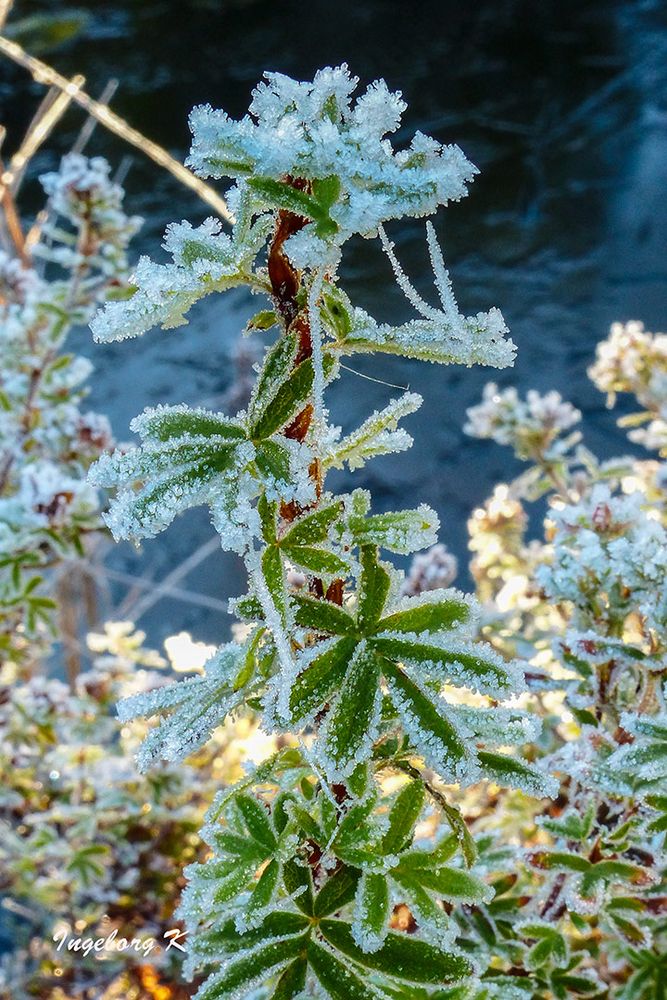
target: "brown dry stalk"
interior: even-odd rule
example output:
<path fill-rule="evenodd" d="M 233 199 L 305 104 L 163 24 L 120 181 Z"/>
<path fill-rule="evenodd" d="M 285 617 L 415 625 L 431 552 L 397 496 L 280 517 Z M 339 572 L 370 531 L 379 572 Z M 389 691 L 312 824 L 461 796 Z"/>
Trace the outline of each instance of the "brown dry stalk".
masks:
<path fill-rule="evenodd" d="M 212 207 L 219 216 L 231 223 L 234 219 L 224 199 L 211 187 L 203 182 L 158 144 L 148 139 L 108 107 L 92 98 L 84 91 L 73 86 L 72 82 L 45 63 L 29 54 L 17 43 L 0 35 L 0 52 L 30 72 L 36 82 L 49 86 L 54 86 L 70 96 L 72 100 L 110 131 L 138 149 L 159 165 L 166 169 L 182 183 L 197 193 L 200 198 Z"/>

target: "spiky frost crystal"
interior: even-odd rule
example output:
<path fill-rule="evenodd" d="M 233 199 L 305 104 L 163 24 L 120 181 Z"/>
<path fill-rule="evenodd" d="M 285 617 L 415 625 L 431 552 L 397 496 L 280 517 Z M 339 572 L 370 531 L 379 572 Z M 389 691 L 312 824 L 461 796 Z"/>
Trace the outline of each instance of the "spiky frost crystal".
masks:
<path fill-rule="evenodd" d="M 198 297 L 239 284 L 269 295 L 269 306 L 250 321 L 249 330 L 279 330 L 265 355 L 246 411 L 233 415 L 182 406 L 166 406 L 144 412 L 133 424 L 142 445 L 101 459 L 93 471 L 94 483 L 120 487 L 107 519 L 117 537 L 152 535 L 194 504 L 208 504 L 222 544 L 244 555 L 249 591 L 233 603 L 247 636 L 216 651 L 199 678 L 133 698 L 120 707 L 123 719 L 142 714 L 167 716 L 147 740 L 140 762 L 163 756 L 178 760 L 195 748 L 228 712 L 252 709 L 288 746 L 215 804 L 205 833 L 213 854 L 207 865 L 192 867 L 182 913 L 191 933 L 190 968 L 219 965 L 197 993 L 198 1000 L 249 997 L 257 987 L 270 987 L 272 996 L 426 997 L 471 973 L 469 962 L 452 946 L 456 928 L 439 901 L 482 903 L 493 890 L 469 871 L 477 852 L 465 821 L 443 786 L 490 781 L 541 796 L 556 791 L 551 778 L 510 750 L 535 738 L 535 728 L 514 699 L 523 688 L 523 668 L 477 640 L 478 607 L 458 591 L 429 588 L 409 595 L 403 573 L 382 558 L 382 550 L 404 554 L 435 545 L 439 519 L 428 506 L 374 514 L 366 491 L 336 496 L 325 489 L 328 468 L 358 468 L 375 456 L 405 450 L 413 442 L 399 422 L 420 407 L 421 397 L 409 392 L 374 413 L 345 437 L 329 424 L 324 395 L 344 353 L 380 351 L 442 363 L 510 365 L 514 350 L 498 310 L 466 318 L 458 310 L 432 225 L 426 232 L 439 306 L 426 304 L 406 278 L 382 225 L 392 219 L 424 216 L 463 194 L 475 171 L 459 149 L 418 134 L 407 149 L 395 151 L 386 135 L 397 129 L 406 104 L 380 80 L 352 103 L 356 82 L 344 67 L 322 70 L 307 84 L 273 73 L 255 91 L 249 114 L 238 123 L 208 107 L 194 109 L 191 165 L 202 175 L 235 179 L 229 198 L 236 220 L 230 235 L 211 219 L 195 230 L 186 223 L 168 227 L 165 245 L 174 263 L 158 266 L 142 258 L 129 299 L 109 305 L 91 324 L 99 340 L 135 336 L 155 324 L 177 326 Z M 419 317 L 399 326 L 380 324 L 350 302 L 335 278 L 345 242 L 353 235 L 378 236 L 401 288 Z M 453 833 L 416 848 L 416 830 L 435 804 Z M 420 933 L 410 937 L 391 927 L 392 909 L 408 906 Z"/>

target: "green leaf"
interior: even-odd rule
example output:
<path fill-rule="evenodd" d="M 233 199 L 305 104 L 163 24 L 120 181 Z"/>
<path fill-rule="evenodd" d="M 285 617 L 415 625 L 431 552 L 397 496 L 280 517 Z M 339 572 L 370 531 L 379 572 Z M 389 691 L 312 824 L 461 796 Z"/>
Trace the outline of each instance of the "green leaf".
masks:
<path fill-rule="evenodd" d="M 400 554 L 408 554 L 427 547 L 435 542 L 439 521 L 435 511 L 423 504 L 418 510 L 408 510 L 378 514 L 367 517 L 351 515 L 347 522 L 356 543 L 360 545 L 374 544 Z"/>
<path fill-rule="evenodd" d="M 301 994 L 305 986 L 308 966 L 307 958 L 301 955 L 298 959 L 285 969 L 271 995 L 271 1000 L 291 1000 Z"/>
<path fill-rule="evenodd" d="M 359 881 L 355 898 L 354 917 L 352 931 L 355 941 L 365 954 L 377 951 L 382 945 L 387 936 L 390 907 L 389 889 L 386 877 L 382 873 L 364 872 Z"/>
<path fill-rule="evenodd" d="M 571 853 L 559 851 L 537 851 L 529 853 L 528 860 L 532 866 L 541 869 L 553 869 L 565 871 L 571 871 L 584 873 L 590 871 L 592 866 L 590 860 Z"/>
<path fill-rule="evenodd" d="M 418 687 L 405 673 L 388 660 L 383 660 L 383 669 L 392 701 L 407 733 L 419 753 L 429 765 L 435 769 L 446 782 L 458 782 L 463 775 L 470 757 L 469 747 L 452 724 L 433 703 L 423 690 Z"/>
<path fill-rule="evenodd" d="M 340 518 L 342 510 L 342 502 L 337 502 L 319 507 L 312 513 L 307 513 L 294 522 L 281 540 L 282 546 L 293 546 L 312 545 L 325 540 L 332 525 Z"/>
<path fill-rule="evenodd" d="M 324 549 L 311 546 L 287 546 L 283 544 L 281 548 L 284 555 L 295 565 L 317 575 L 338 576 L 345 576 L 349 571 L 349 565 L 337 555 Z"/>
<path fill-rule="evenodd" d="M 322 208 L 328 211 L 339 198 L 341 187 L 340 179 L 336 175 L 332 175 L 325 178 L 317 178 L 312 181 L 312 189 L 313 195 Z"/>
<path fill-rule="evenodd" d="M 359 877 L 359 872 L 355 869 L 348 866 L 342 866 L 328 879 L 316 897 L 314 905 L 314 914 L 318 917 L 326 916 L 337 911 L 350 902 L 354 898 Z"/>
<path fill-rule="evenodd" d="M 515 686 L 512 677 L 499 662 L 459 649 L 451 650 L 406 639 L 380 636 L 372 639 L 374 648 L 384 655 L 392 659 L 436 669 L 442 678 L 466 687 L 472 687 L 481 693 L 494 695 L 513 692 Z M 378 625 L 378 630 L 384 626 L 384 621 Z"/>
<path fill-rule="evenodd" d="M 296 188 L 291 184 L 270 178 L 255 175 L 247 178 L 247 184 L 268 206 L 286 210 L 314 221 L 316 234 L 321 237 L 331 236 L 338 231 L 338 225 L 329 215 L 330 204 L 324 203 L 306 193 Z M 331 185 L 322 189 L 328 193 L 324 197 L 330 197 Z M 333 183 L 334 178 L 327 179 Z M 327 185 L 324 180 L 320 184 Z"/>
<path fill-rule="evenodd" d="M 425 632 L 436 632 L 449 629 L 467 622 L 470 617 L 470 605 L 462 598 L 449 596 L 444 600 L 435 601 L 415 599 L 414 606 L 394 613 L 384 618 L 379 622 L 378 631 L 406 632 L 419 634 Z"/>
<path fill-rule="evenodd" d="M 283 939 L 259 946 L 235 960 L 233 959 L 225 966 L 222 972 L 215 973 L 207 979 L 194 996 L 194 1000 L 229 1000 L 233 997 L 238 996 L 241 989 L 248 989 L 255 984 L 265 982 L 269 976 L 298 957 L 305 949 L 307 937 L 300 937 Z"/>
<path fill-rule="evenodd" d="M 236 455 L 235 447 L 222 448 L 215 454 L 206 455 L 189 468 L 170 476 L 166 480 L 155 485 L 150 482 L 128 504 L 134 520 L 145 530 L 152 530 L 156 523 L 164 527 L 165 520 L 176 515 L 178 510 L 199 502 L 202 491 L 214 480 L 233 467 Z M 152 475 L 148 469 L 147 476 Z"/>
<path fill-rule="evenodd" d="M 477 847 L 463 816 L 459 808 L 443 801 L 439 801 L 439 805 L 443 811 L 463 854 L 464 861 L 469 868 L 473 865 L 477 858 L 478 854 Z"/>
<path fill-rule="evenodd" d="M 211 832 L 209 839 L 211 843 L 220 854 L 232 855 L 237 859 L 257 866 L 266 856 L 267 847 L 253 838 L 243 836 L 226 828 L 222 828 Z"/>
<path fill-rule="evenodd" d="M 600 861 L 594 864 L 591 870 L 585 874 L 585 880 L 592 884 L 600 881 L 611 882 L 621 881 L 640 886 L 648 886 L 653 884 L 656 878 L 650 870 L 644 867 L 620 860 L 611 859 Z"/>
<path fill-rule="evenodd" d="M 319 599 L 300 594 L 293 594 L 292 599 L 296 609 L 295 620 L 299 626 L 334 635 L 348 635 L 355 632 L 356 628 L 354 619 L 338 605 L 324 599 Z"/>
<path fill-rule="evenodd" d="M 371 634 L 378 622 L 384 608 L 390 585 L 390 578 L 388 572 L 378 563 L 378 552 L 376 546 L 364 546 L 361 550 L 361 563 L 362 569 L 359 586 L 359 601 L 357 613 L 357 620 L 359 628 L 363 634 Z"/>
<path fill-rule="evenodd" d="M 228 439 L 232 442 L 244 440 L 246 435 L 243 427 L 222 413 L 218 413 L 202 409 L 195 409 L 179 406 L 169 407 L 163 406 L 142 414 L 133 421 L 133 426 L 143 439 L 165 442 L 184 436 L 217 437 Z"/>
<path fill-rule="evenodd" d="M 213 895 L 214 901 L 219 904 L 226 903 L 234 898 L 241 892 L 245 890 L 249 881 L 253 876 L 257 865 L 242 864 L 238 863 L 231 872 L 222 878 L 217 879 Z"/>
<path fill-rule="evenodd" d="M 291 479 L 290 454 L 287 447 L 273 440 L 264 440 L 258 444 L 256 450 L 255 463 L 259 472 L 266 480 L 281 483 L 289 483 Z"/>
<path fill-rule="evenodd" d="M 393 804 L 389 816 L 389 827 L 382 840 L 382 850 L 384 854 L 400 853 L 411 842 L 414 828 L 422 809 L 425 795 L 423 784 L 419 781 L 411 781 L 400 791 Z"/>
<path fill-rule="evenodd" d="M 270 545 L 274 544 L 276 539 L 276 526 L 277 506 L 277 502 L 267 500 L 266 495 L 262 494 L 258 500 L 257 509 L 260 519 L 264 541 Z"/>
<path fill-rule="evenodd" d="M 247 904 L 247 913 L 250 914 L 262 911 L 270 904 L 277 890 L 280 872 L 280 866 L 278 860 L 272 859 L 260 876 L 253 889 Z"/>
<path fill-rule="evenodd" d="M 289 377 L 278 387 L 276 392 L 263 411 L 251 425 L 250 432 L 251 439 L 255 440 L 267 438 L 280 430 L 293 419 L 306 402 L 312 390 L 314 375 L 312 359 L 308 358 L 296 366 Z"/>
<path fill-rule="evenodd" d="M 408 935 L 389 932 L 385 942 L 379 950 L 369 954 L 363 952 L 355 942 L 350 925 L 343 921 L 327 919 L 321 922 L 320 929 L 327 940 L 338 950 L 356 962 L 401 980 L 418 983 L 443 984 L 458 980 L 472 974 L 472 968 L 466 959 L 462 956 L 444 952 L 428 943 Z"/>
<path fill-rule="evenodd" d="M 433 849 L 427 849 L 413 848 L 402 852 L 399 866 L 401 871 L 410 871 L 422 869 L 433 870 L 441 867 L 454 857 L 459 846 L 457 836 L 450 834 L 441 839 Z"/>
<path fill-rule="evenodd" d="M 313 884 L 311 870 L 307 865 L 292 859 L 283 865 L 283 876 L 285 887 L 288 893 L 293 896 L 295 904 L 304 913 L 309 916 L 313 916 Z"/>
<path fill-rule="evenodd" d="M 368 756 L 379 720 L 382 694 L 379 684 L 379 664 L 376 656 L 366 648 L 364 644 L 359 644 L 351 660 L 340 692 L 328 714 L 320 738 L 324 745 L 324 754 L 327 760 L 333 764 L 333 773 L 347 777 L 363 757 Z"/>
<path fill-rule="evenodd" d="M 552 778 L 521 760 L 502 754 L 479 750 L 477 756 L 484 776 L 502 786 L 516 788 L 538 798 L 555 794 L 557 790 L 557 784 Z"/>
<path fill-rule="evenodd" d="M 249 319 L 246 325 L 246 331 L 250 332 L 256 330 L 264 331 L 271 328 L 279 322 L 275 311 L 271 309 L 265 310 L 260 310 Z"/>
<path fill-rule="evenodd" d="M 285 609 L 285 577 L 280 553 L 277 547 L 269 546 L 263 551 L 261 559 L 262 571 L 269 592 L 278 611 L 284 617 Z"/>
<path fill-rule="evenodd" d="M 265 439 L 280 430 L 293 419 L 308 400 L 312 392 L 314 372 L 312 359 L 308 358 L 299 364 L 279 387 L 260 415 L 251 423 L 250 436 L 252 440 Z M 330 353 L 325 353 L 323 360 L 324 379 L 328 380 L 336 367 L 336 361 Z"/>
<path fill-rule="evenodd" d="M 391 874 L 394 881 L 403 891 L 405 901 L 418 923 L 430 928 L 446 940 L 450 930 L 450 918 L 438 904 L 431 894 L 414 878 L 398 869 L 394 869 Z"/>
<path fill-rule="evenodd" d="M 235 804 L 243 819 L 250 834 L 257 843 L 271 851 L 276 847 L 276 838 L 266 809 L 258 800 L 244 793 L 238 793 L 235 798 Z"/>
<path fill-rule="evenodd" d="M 321 945 L 312 940 L 308 943 L 308 960 L 322 986 L 332 1000 L 378 1000 L 379 996 L 377 992 L 368 990 L 359 977 L 348 966 L 343 964 L 328 950 Z"/>
<path fill-rule="evenodd" d="M 353 638 L 343 638 L 312 659 L 302 672 L 296 677 L 290 693 L 290 708 L 295 720 L 302 720 L 325 704 L 332 692 L 341 682 L 346 672 L 348 663 L 357 645 L 357 640 Z"/>
<path fill-rule="evenodd" d="M 321 298 L 321 312 L 325 327 L 332 332 L 335 340 L 343 342 L 352 328 L 352 322 L 350 314 L 351 304 L 346 294 L 336 285 L 329 283 L 324 283 Z"/>
<path fill-rule="evenodd" d="M 288 378 L 293 369 L 298 347 L 298 338 L 296 333 L 288 333 L 279 337 L 267 352 L 260 372 L 252 393 L 248 409 L 249 420 L 251 424 L 259 418 L 266 407 L 270 403 L 278 389 Z"/>
<path fill-rule="evenodd" d="M 435 893 L 441 898 L 450 901 L 459 901 L 470 903 L 488 902 L 492 896 L 493 892 L 488 885 L 468 872 L 449 867 L 443 867 L 434 871 L 424 869 L 413 869 L 410 875 L 426 888 Z"/>
<path fill-rule="evenodd" d="M 197 936 L 197 942 L 204 952 L 215 953 L 232 954 L 252 948 L 264 942 L 303 933 L 310 925 L 306 916 L 290 911 L 276 910 L 265 917 L 260 925 L 240 933 L 233 917 L 212 930 L 201 930 Z"/>

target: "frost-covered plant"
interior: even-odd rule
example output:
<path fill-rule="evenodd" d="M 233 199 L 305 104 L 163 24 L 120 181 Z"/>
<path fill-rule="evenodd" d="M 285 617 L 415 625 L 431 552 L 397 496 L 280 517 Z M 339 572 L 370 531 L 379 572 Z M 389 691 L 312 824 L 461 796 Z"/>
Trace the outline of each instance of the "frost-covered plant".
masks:
<path fill-rule="evenodd" d="M 609 405 L 613 405 L 617 393 L 632 393 L 644 409 L 621 419 L 618 425 L 633 428 L 629 434 L 629 438 L 651 450 L 658 450 L 663 456 L 667 455 L 667 335 L 661 333 L 653 334 L 645 331 L 643 324 L 635 321 L 624 325 L 619 323 L 612 325 L 608 339 L 598 344 L 596 362 L 590 367 L 589 375 L 599 389 L 607 393 Z"/>
<path fill-rule="evenodd" d="M 48 196 L 47 221 L 31 254 L 0 250 L 0 578 L 0 661 L 32 654 L 37 640 L 51 620 L 54 603 L 42 585 L 45 572 L 56 562 L 82 553 L 85 534 L 101 526 L 97 493 L 85 479 L 90 463 L 111 445 L 111 431 L 106 417 L 81 409 L 92 367 L 86 359 L 63 352 L 71 326 L 86 323 L 100 303 L 125 291 L 127 271 L 126 248 L 141 220 L 126 216 L 122 208 L 123 190 L 109 178 L 110 167 L 104 160 L 71 153 L 64 157 L 58 170 L 40 178 Z"/>
<path fill-rule="evenodd" d="M 108 624 L 104 633 L 89 636 L 93 667 L 77 677 L 74 691 L 58 680 L 36 676 L 20 684 L 6 670 L 0 681 L 0 893 L 11 898 L 12 907 L 2 912 L 5 925 L 13 911 L 14 949 L 0 965 L 0 997 L 15 1000 L 37 995 L 43 998 L 86 997 L 102 983 L 114 995 L 131 995 L 142 964 L 158 968 L 161 983 L 180 983 L 179 949 L 166 950 L 164 933 L 180 926 L 174 915 L 183 883 L 182 864 L 204 856 L 205 850 L 198 833 L 205 810 L 221 782 L 237 780 L 254 737 L 255 726 L 248 717 L 219 731 L 213 744 L 192 758 L 187 766 L 162 765 L 146 777 L 139 774 L 131 758 L 149 728 L 142 721 L 121 725 L 111 712 L 119 697 L 168 686 L 165 659 L 143 645 L 144 635 L 125 622 Z M 146 947 L 104 952 L 71 950 L 61 944 L 63 935 L 69 940 L 113 937 L 140 940 Z"/>
<path fill-rule="evenodd" d="M 622 458 L 601 463 L 577 440 L 557 437 L 533 450 L 521 448 L 536 432 L 535 415 L 558 409 L 562 419 L 546 422 L 556 433 L 568 431 L 574 410 L 551 395 L 523 401 L 511 389 L 501 393 L 488 386 L 483 403 L 469 411 L 468 432 L 510 445 L 533 466 L 508 486 L 497 487 L 493 498 L 470 521 L 477 593 L 487 602 L 483 633 L 505 655 L 520 653 L 532 662 L 526 675 L 534 710 L 545 718 L 545 736 L 535 749 L 548 767 L 562 777 L 559 800 L 526 821 L 524 860 L 503 913 L 496 952 L 531 982 L 524 996 L 550 999 L 578 995 L 627 1000 L 652 1000 L 665 992 L 667 931 L 665 832 L 667 828 L 667 532 L 663 467 L 653 460 Z M 614 325 L 609 341 L 601 343 L 590 376 L 605 391 L 631 391 L 654 416 L 667 406 L 667 382 L 659 376 L 660 337 L 644 334 L 640 324 Z M 528 519 L 522 501 L 550 492 L 544 541 L 526 541 Z M 504 793 L 492 818 L 478 813 L 478 824 L 516 835 L 516 800 Z M 644 444 L 660 447 L 658 438 L 641 437 Z M 572 980 L 571 962 L 579 964 Z"/>
<path fill-rule="evenodd" d="M 179 761 L 201 745 L 227 716 L 250 705 L 266 731 L 279 734 L 284 747 L 235 788 L 219 794 L 204 829 L 211 858 L 190 868 L 181 912 L 190 932 L 188 968 L 210 972 L 196 998 L 327 996 L 345 998 L 509 997 L 503 981 L 474 985 L 475 958 L 459 940 L 456 913 L 491 899 L 493 887 L 471 870 L 477 850 L 454 798 L 454 786 L 477 787 L 484 779 L 540 796 L 553 790 L 549 777 L 510 749 L 535 738 L 535 726 L 513 699 L 524 687 L 522 667 L 476 640 L 476 601 L 445 587 L 412 586 L 381 552 L 409 553 L 433 545 L 439 522 L 429 507 L 375 514 L 367 491 L 335 496 L 325 486 L 329 468 L 358 468 L 375 456 L 409 448 L 412 439 L 396 424 L 421 404 L 419 395 L 406 392 L 345 436 L 329 424 L 325 395 L 345 354 L 385 352 L 442 363 L 509 365 L 514 353 L 498 310 L 466 317 L 459 312 L 431 222 L 425 230 L 440 305 L 426 303 L 406 278 L 383 226 L 389 220 L 425 216 L 463 195 L 476 170 L 460 151 L 418 133 L 407 148 L 396 151 L 387 135 L 398 128 L 405 103 L 379 80 L 353 102 L 357 81 L 343 68 L 321 70 L 309 84 L 270 73 L 254 92 L 249 115 L 238 121 L 208 107 L 194 109 L 191 165 L 202 175 L 235 179 L 227 198 L 237 218 L 229 235 L 212 219 L 195 229 L 185 222 L 168 227 L 165 244 L 174 261 L 164 266 L 141 259 L 129 299 L 109 304 L 91 323 L 98 340 L 136 336 L 154 325 L 177 326 L 200 297 L 238 285 L 268 296 L 268 306 L 250 321 L 250 330 L 278 329 L 259 369 L 248 408 L 233 415 L 180 405 L 147 410 L 132 423 L 142 443 L 101 459 L 91 471 L 92 483 L 119 488 L 107 518 L 116 537 L 153 536 L 189 507 L 206 503 L 223 546 L 244 556 L 249 590 L 234 603 L 246 637 L 219 647 L 199 677 L 121 702 L 120 716 L 162 715 L 139 754 L 144 768 L 160 757 Z M 417 318 L 395 326 L 378 322 L 351 302 L 338 283 L 337 270 L 347 240 L 356 235 L 378 239 Z"/>

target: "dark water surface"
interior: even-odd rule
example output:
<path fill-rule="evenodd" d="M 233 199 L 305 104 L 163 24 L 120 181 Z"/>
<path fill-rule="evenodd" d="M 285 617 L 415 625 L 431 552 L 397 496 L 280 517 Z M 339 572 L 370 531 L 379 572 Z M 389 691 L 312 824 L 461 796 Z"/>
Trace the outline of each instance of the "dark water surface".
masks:
<path fill-rule="evenodd" d="M 308 79 L 319 66 L 346 61 L 364 83 L 380 75 L 410 103 L 400 141 L 419 128 L 444 141 L 456 141 L 482 170 L 467 200 L 440 213 L 438 227 L 461 306 L 469 311 L 501 306 L 519 349 L 516 367 L 495 376 L 502 385 L 558 389 L 585 412 L 588 444 L 604 456 L 629 450 L 584 372 L 612 320 L 641 319 L 649 329 L 664 329 L 667 310 L 667 4 L 654 0 L 622 2 L 450 2 L 268 3 L 263 0 L 128 0 L 106 3 L 89 0 L 76 5 L 88 18 L 78 37 L 45 56 L 64 73 L 84 72 L 89 91 L 97 95 L 111 76 L 122 80 L 113 106 L 133 124 L 183 158 L 188 148 L 187 111 L 196 103 L 209 102 L 239 117 L 247 107 L 251 88 L 267 67 Z M 362 372 L 421 391 L 427 402 L 407 424 L 417 443 L 408 455 L 377 460 L 356 476 L 356 484 L 372 488 L 382 509 L 423 501 L 437 507 L 443 521 L 442 539 L 465 559 L 465 519 L 496 483 L 517 471 L 506 452 L 491 444 L 472 442 L 461 434 L 465 407 L 476 401 L 492 371 L 433 367 L 388 357 L 351 362 Z M 190 326 L 170 333 L 153 332 L 136 341 L 99 348 L 83 331 L 74 345 L 97 365 L 91 403 L 111 415 L 118 438 L 125 437 L 130 416 L 157 401 L 195 403 L 221 395 L 231 379 L 230 353 L 252 305 L 246 296 L 233 294 L 200 304 Z M 127 183 L 130 209 L 147 217 L 140 249 L 156 255 L 164 224 L 186 217 L 197 223 L 209 212 L 191 195 L 137 153 Z M 137 554 L 125 545 L 110 555 L 111 566 L 160 581 L 211 533 L 204 512 L 193 512 Z M 410 314 L 376 245 L 361 241 L 350 247 L 343 275 L 347 291 L 380 318 L 400 321 Z M 154 642 L 184 626 L 208 641 L 218 640 L 228 627 L 224 614 L 165 598 L 142 618 Z M 389 399 L 393 390 L 346 373 L 332 392 L 333 417 L 349 427 Z M 16 139 L 42 91 L 22 71 L 0 63 L 0 116 Z M 214 553 L 179 585 L 219 599 L 241 588 L 236 560 Z M 408 224 L 392 229 L 402 262 L 428 296 L 429 274 L 421 224 Z M 37 165 L 46 170 L 68 146 L 81 119 L 73 112 Z M 119 161 L 127 151 L 99 128 L 89 149 Z M 68 6 L 16 1 L 13 18 Z"/>

